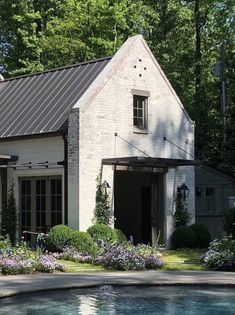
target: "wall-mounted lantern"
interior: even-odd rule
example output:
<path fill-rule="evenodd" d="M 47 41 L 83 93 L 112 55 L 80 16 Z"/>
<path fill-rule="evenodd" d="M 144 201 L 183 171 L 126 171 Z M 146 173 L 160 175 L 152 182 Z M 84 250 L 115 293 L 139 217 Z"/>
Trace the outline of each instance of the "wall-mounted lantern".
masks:
<path fill-rule="evenodd" d="M 102 184 L 101 183 L 100 187 L 103 192 L 103 193 L 107 194 L 107 189 L 110 189 L 111 188 L 109 184 L 105 179 Z"/>
<path fill-rule="evenodd" d="M 182 185 L 177 188 L 177 191 L 181 193 L 184 201 L 185 201 L 189 194 L 190 189 L 188 187 L 184 182 Z"/>

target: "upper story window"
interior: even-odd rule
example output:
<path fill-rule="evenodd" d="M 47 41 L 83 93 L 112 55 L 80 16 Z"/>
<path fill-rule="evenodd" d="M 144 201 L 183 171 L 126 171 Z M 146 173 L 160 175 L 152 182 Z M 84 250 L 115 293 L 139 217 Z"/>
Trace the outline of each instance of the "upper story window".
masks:
<path fill-rule="evenodd" d="M 133 96 L 133 122 L 134 132 L 141 133 L 147 133 L 148 121 L 148 99 L 150 96 L 150 92 L 145 90 L 132 89 L 131 92 Z"/>
<path fill-rule="evenodd" d="M 141 129 L 146 129 L 147 127 L 147 108 L 148 98 L 145 96 L 134 95 L 133 98 L 133 125 Z"/>

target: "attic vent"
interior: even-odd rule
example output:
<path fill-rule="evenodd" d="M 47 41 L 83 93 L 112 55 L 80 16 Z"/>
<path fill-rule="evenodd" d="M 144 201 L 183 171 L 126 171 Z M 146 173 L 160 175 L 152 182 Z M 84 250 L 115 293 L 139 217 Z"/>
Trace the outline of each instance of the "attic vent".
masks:
<path fill-rule="evenodd" d="M 4 77 L 0 74 L 0 82 L 4 81 Z"/>

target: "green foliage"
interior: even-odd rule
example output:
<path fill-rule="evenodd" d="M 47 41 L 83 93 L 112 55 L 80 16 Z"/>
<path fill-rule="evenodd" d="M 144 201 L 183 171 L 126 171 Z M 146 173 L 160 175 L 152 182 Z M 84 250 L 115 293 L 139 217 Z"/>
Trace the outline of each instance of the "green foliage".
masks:
<path fill-rule="evenodd" d="M 110 199 L 106 189 L 103 189 L 101 186 L 101 172 L 96 179 L 97 183 L 96 200 L 96 204 L 94 212 L 94 219 L 95 223 L 109 225 L 111 217 L 110 204 Z"/>
<path fill-rule="evenodd" d="M 231 208 L 229 209 L 225 209 L 223 213 L 224 219 L 224 229 L 227 233 L 228 237 L 229 236 L 231 235 L 234 240 L 235 238 L 235 208 Z"/>
<path fill-rule="evenodd" d="M 73 232 L 73 230 L 69 227 L 65 225 L 61 224 L 62 225 L 57 225 L 53 227 L 52 228 L 49 232 L 46 241 L 46 248 L 51 251 L 62 251 L 64 247 L 64 246 L 68 244 L 68 240 L 70 239 Z"/>
<path fill-rule="evenodd" d="M 109 226 L 105 224 L 99 223 L 97 223 L 89 227 L 87 231 L 94 241 L 96 242 L 101 240 L 108 243 L 113 243 L 117 241 L 117 234 L 114 229 Z"/>
<path fill-rule="evenodd" d="M 195 242 L 194 247 L 197 248 L 207 248 L 209 245 L 211 241 L 211 237 L 210 233 L 208 229 L 205 225 L 196 223 L 195 223 L 190 226 L 195 236 Z"/>
<path fill-rule="evenodd" d="M 175 227 L 185 226 L 188 223 L 190 219 L 190 215 L 187 210 L 186 204 L 183 198 L 182 192 L 178 190 L 175 196 L 175 211 L 174 215 Z"/>
<path fill-rule="evenodd" d="M 89 234 L 90 233 L 78 231 L 74 231 L 71 235 L 68 241 L 68 245 L 72 246 L 79 251 L 79 252 L 84 253 L 95 255 L 98 249 L 97 245 L 95 243 Z"/>
<path fill-rule="evenodd" d="M 173 249 L 182 248 L 193 248 L 195 244 L 195 237 L 194 233 L 190 227 L 186 226 L 181 226 L 177 228 L 175 228 L 177 229 L 173 232 L 171 242 L 172 240 L 172 245 Z"/>
<path fill-rule="evenodd" d="M 210 245 L 208 250 L 202 257 L 202 259 L 206 265 L 210 268 L 214 270 L 229 271 L 235 271 L 235 239 L 225 238 L 224 238 L 220 240 L 214 240 Z"/>
<path fill-rule="evenodd" d="M 116 241 L 119 243 L 125 243 L 127 242 L 127 238 L 123 232 L 119 229 L 114 229 L 114 231 L 116 235 Z"/>
<path fill-rule="evenodd" d="M 8 193 L 7 198 L 4 205 L 3 204 L 2 219 L 2 223 L 1 232 L 4 237 L 9 236 L 10 240 L 13 246 L 15 244 L 16 230 L 17 216 L 17 212 L 16 203 L 15 201 L 13 188 L 12 186 Z"/>
<path fill-rule="evenodd" d="M 11 247 L 11 242 L 9 238 L 10 237 L 4 237 L 0 235 L 0 250 L 10 249 Z"/>

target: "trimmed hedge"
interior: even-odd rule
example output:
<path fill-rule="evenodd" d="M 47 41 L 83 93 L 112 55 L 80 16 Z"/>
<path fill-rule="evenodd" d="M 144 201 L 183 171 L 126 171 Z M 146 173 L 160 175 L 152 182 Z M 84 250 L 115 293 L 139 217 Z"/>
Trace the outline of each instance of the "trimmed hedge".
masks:
<path fill-rule="evenodd" d="M 74 231 L 68 240 L 68 245 L 72 246 L 82 253 L 93 254 L 97 253 L 98 247 L 93 240 L 90 235 L 86 232 L 78 231 Z"/>
<path fill-rule="evenodd" d="M 69 227 L 65 225 L 61 224 L 62 225 L 57 225 L 51 228 L 48 234 L 48 236 L 46 240 L 46 248 L 50 251 L 57 251 L 61 252 L 63 249 L 65 245 L 67 245 L 69 239 L 70 239 L 73 232 L 73 230 Z"/>
<path fill-rule="evenodd" d="M 195 242 L 194 247 L 199 248 L 207 248 L 209 245 L 211 241 L 211 235 L 208 229 L 205 225 L 196 223 L 195 223 L 190 226 L 190 227 L 193 232 L 195 236 Z"/>
<path fill-rule="evenodd" d="M 109 226 L 105 224 L 97 223 L 88 228 L 87 232 L 88 232 L 94 241 L 96 242 L 101 240 L 107 243 L 114 243 L 116 242 L 118 237 L 117 234 L 114 229 Z"/>
<path fill-rule="evenodd" d="M 195 237 L 194 233 L 190 227 L 186 226 L 180 226 L 173 232 L 172 237 L 172 245 L 173 249 L 182 248 L 193 248 L 195 244 Z"/>

